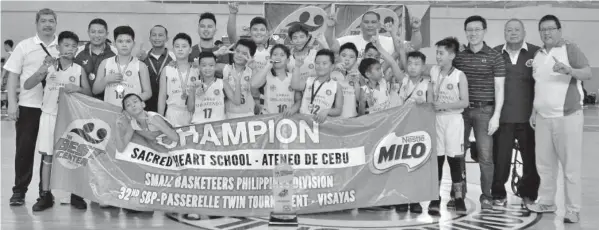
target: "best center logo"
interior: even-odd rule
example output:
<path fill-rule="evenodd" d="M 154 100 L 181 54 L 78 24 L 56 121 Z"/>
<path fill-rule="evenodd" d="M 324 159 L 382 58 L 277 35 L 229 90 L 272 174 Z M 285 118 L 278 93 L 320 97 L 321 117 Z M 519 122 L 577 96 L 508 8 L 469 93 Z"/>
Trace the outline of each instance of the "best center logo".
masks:
<path fill-rule="evenodd" d="M 430 135 L 424 131 L 418 131 L 399 137 L 393 132 L 384 137 L 378 144 L 373 155 L 371 167 L 371 171 L 375 174 L 382 174 L 400 165 L 404 165 L 408 168 L 408 172 L 411 172 L 417 169 L 425 163 L 431 155 L 432 143 Z"/>
<path fill-rule="evenodd" d="M 106 154 L 106 146 L 108 142 L 110 133 L 110 126 L 104 121 L 97 119 L 80 119 L 72 122 L 68 125 L 61 137 L 55 144 L 55 156 L 64 167 L 71 169 L 75 169 L 87 165 L 88 160 L 101 155 Z"/>

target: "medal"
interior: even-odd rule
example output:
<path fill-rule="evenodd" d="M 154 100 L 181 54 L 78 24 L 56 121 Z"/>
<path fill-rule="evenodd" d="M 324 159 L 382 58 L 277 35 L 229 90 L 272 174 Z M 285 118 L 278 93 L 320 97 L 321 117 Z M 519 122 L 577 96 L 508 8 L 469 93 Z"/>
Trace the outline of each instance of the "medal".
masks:
<path fill-rule="evenodd" d="M 182 100 L 186 100 L 187 96 L 186 89 L 187 91 L 187 82 L 189 79 L 189 77 L 191 69 L 191 63 L 190 66 L 187 71 L 185 77 L 183 77 L 180 70 L 179 71 L 179 67 L 177 64 L 176 68 L 180 82 L 180 86 L 182 94 L 181 97 Z"/>
<path fill-rule="evenodd" d="M 125 90 L 123 85 L 122 84 L 118 84 L 116 88 L 117 92 L 121 93 L 125 92 L 123 91 Z"/>
<path fill-rule="evenodd" d="M 90 73 L 89 78 L 89 79 L 93 81 L 94 79 L 95 81 L 95 74 L 94 73 Z"/>

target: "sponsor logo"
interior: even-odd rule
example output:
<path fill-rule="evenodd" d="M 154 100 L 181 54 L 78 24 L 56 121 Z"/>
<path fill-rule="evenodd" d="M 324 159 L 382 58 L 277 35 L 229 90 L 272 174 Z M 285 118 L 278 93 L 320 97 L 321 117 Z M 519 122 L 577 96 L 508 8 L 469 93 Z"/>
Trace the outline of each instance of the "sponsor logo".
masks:
<path fill-rule="evenodd" d="M 87 165 L 88 160 L 106 154 L 106 144 L 108 143 L 111 127 L 104 121 L 97 119 L 79 119 L 72 122 L 66 127 L 65 131 L 55 145 L 55 157 L 65 168 L 74 169 Z"/>
<path fill-rule="evenodd" d="M 126 76 L 131 76 L 132 75 L 132 71 L 131 70 L 127 70 L 126 72 Z"/>
<path fill-rule="evenodd" d="M 423 95 L 423 91 L 422 90 L 418 90 L 417 93 L 418 96 L 422 96 Z"/>
<path fill-rule="evenodd" d="M 380 141 L 374 151 L 371 167 L 371 171 L 375 174 L 382 174 L 398 166 L 402 165 L 406 166 L 409 172 L 415 171 L 417 169 L 425 163 L 426 163 L 431 154 L 432 142 L 431 136 L 426 131 L 418 131 L 401 136 L 397 136 L 395 132 L 389 134 Z"/>
<path fill-rule="evenodd" d="M 326 95 L 330 96 L 331 94 L 332 96 L 332 92 L 329 88 L 327 91 L 326 89 Z"/>
<path fill-rule="evenodd" d="M 309 64 L 309 68 L 311 69 L 314 69 L 314 64 Z"/>
<path fill-rule="evenodd" d="M 533 61 L 533 59 L 528 59 L 530 60 L 527 60 L 525 64 L 527 68 L 528 67 L 532 67 Z"/>
<path fill-rule="evenodd" d="M 219 95 L 220 94 L 220 90 L 219 89 L 215 89 L 214 91 L 214 95 Z"/>
<path fill-rule="evenodd" d="M 480 61 L 483 63 L 487 63 L 487 59 L 484 58 Z"/>
<path fill-rule="evenodd" d="M 76 80 L 74 76 L 70 76 L 69 79 L 70 82 L 75 82 L 75 80 Z"/>
<path fill-rule="evenodd" d="M 454 88 L 453 84 L 447 84 L 447 88 L 448 90 L 452 90 Z"/>

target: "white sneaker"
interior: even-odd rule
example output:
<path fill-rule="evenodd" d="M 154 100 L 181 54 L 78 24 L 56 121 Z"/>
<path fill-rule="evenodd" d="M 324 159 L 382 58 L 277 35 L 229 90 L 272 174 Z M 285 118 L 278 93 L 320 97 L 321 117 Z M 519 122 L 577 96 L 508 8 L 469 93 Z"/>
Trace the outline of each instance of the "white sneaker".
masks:
<path fill-rule="evenodd" d="M 579 221 L 579 212 L 567 211 L 564 217 L 564 223 L 578 223 Z"/>
<path fill-rule="evenodd" d="M 536 203 L 525 206 L 529 209 L 528 210 L 533 212 L 540 213 L 553 213 L 558 210 L 556 205 L 551 205 Z"/>

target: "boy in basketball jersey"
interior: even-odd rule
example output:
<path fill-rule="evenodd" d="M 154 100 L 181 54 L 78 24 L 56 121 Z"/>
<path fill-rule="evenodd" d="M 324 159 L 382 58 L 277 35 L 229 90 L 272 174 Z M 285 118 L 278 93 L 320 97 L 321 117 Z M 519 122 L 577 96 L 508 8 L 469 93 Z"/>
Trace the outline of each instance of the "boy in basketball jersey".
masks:
<path fill-rule="evenodd" d="M 341 45 L 339 53 L 340 61 L 336 66 L 336 68 L 331 75 L 333 80 L 337 81 L 342 88 L 344 99 L 344 103 L 341 118 L 350 118 L 358 116 L 357 107 L 358 97 L 360 93 L 361 79 L 362 78 L 356 65 L 358 54 L 358 50 L 354 43 L 349 42 Z"/>
<path fill-rule="evenodd" d="M 255 104 L 252 94 L 253 91 L 250 85 L 250 79 L 253 77 L 255 70 L 247 66 L 249 62 L 253 57 L 256 52 L 256 45 L 252 40 L 244 39 L 240 39 L 235 46 L 233 56 L 233 64 L 226 65 L 223 70 L 223 80 L 229 84 L 233 88 L 237 88 L 236 82 L 240 82 L 241 93 L 241 100 L 239 105 L 236 105 L 229 99 L 225 101 L 225 108 L 228 119 L 232 119 L 251 116 L 254 116 Z M 259 93 L 256 89 L 254 94 Z"/>
<path fill-rule="evenodd" d="M 132 28 L 128 26 L 120 26 L 115 28 L 113 33 L 116 47 L 118 52 L 116 56 L 103 60 L 98 69 L 97 78 L 93 85 L 92 89 L 94 94 L 99 94 L 104 92 L 104 101 L 120 107 L 123 98 L 126 94 L 133 93 L 140 96 L 144 101 L 148 100 L 152 94 L 151 85 L 147 66 L 136 58 L 132 56 L 132 51 L 135 44 L 135 34 Z"/>
<path fill-rule="evenodd" d="M 343 104 L 343 94 L 342 87 L 335 81 L 331 79 L 331 73 L 334 68 L 335 59 L 335 55 L 333 51 L 327 49 L 323 49 L 317 52 L 315 60 L 315 68 L 316 76 L 312 76 L 305 80 L 301 78 L 299 68 L 294 69 L 291 85 L 292 89 L 303 92 L 303 97 L 301 102 L 300 111 L 301 114 L 312 115 L 314 120 L 320 123 L 326 122 L 327 117 L 337 117 L 341 115 Z M 299 59 L 295 63 L 296 68 L 303 65 L 303 60 Z"/>
<path fill-rule="evenodd" d="M 192 114 L 192 124 L 199 124 L 223 120 L 227 119 L 225 107 L 225 99 L 230 100 L 235 105 L 241 105 L 241 83 L 239 77 L 235 81 L 235 90 L 229 85 L 228 81 L 224 81 L 215 77 L 216 65 L 216 56 L 210 52 L 201 52 L 199 56 L 199 68 L 201 80 L 195 84 L 187 101 L 187 108 Z"/>
<path fill-rule="evenodd" d="M 86 73 L 81 66 L 73 62 L 79 41 L 78 36 L 72 32 L 68 31 L 62 31 L 58 37 L 58 50 L 60 55 L 58 59 L 48 58 L 35 74 L 26 80 L 24 84 L 24 89 L 29 90 L 41 83 L 44 87 L 42 107 L 42 113 L 40 119 L 40 128 L 38 134 L 37 148 L 42 156 L 41 178 L 42 190 L 40 197 L 32 207 L 33 211 L 43 211 L 53 206 L 54 202 L 54 198 L 50 190 L 50 183 L 54 138 L 54 132 L 58 107 L 59 92 L 62 88 L 66 93 L 82 93 L 91 96 L 91 91 Z"/>
<path fill-rule="evenodd" d="M 159 114 L 164 116 L 173 126 L 177 127 L 186 126 L 191 124 L 191 113 L 188 111 L 186 103 L 190 94 L 189 91 L 193 85 L 199 78 L 199 70 L 189 62 L 189 56 L 191 52 L 191 47 L 192 41 L 190 36 L 184 33 L 178 33 L 173 40 L 173 48 L 176 59 L 172 64 L 167 65 L 161 73 L 160 80 L 157 109 Z"/>
<path fill-rule="evenodd" d="M 426 60 L 426 56 L 422 53 L 418 51 L 414 51 L 407 54 L 407 68 L 406 66 L 408 77 L 403 79 L 399 91 L 398 101 L 398 105 L 401 105 L 409 103 L 416 103 L 420 104 L 432 101 L 433 95 L 432 85 L 430 83 L 430 78 L 423 73 L 426 68 L 425 64 Z"/>
<path fill-rule="evenodd" d="M 465 74 L 452 66 L 453 60 L 458 52 L 459 46 L 459 42 L 454 38 L 448 37 L 436 43 L 437 48 L 436 57 L 438 65 L 430 67 L 430 75 L 433 88 L 433 97 L 432 102 L 437 113 L 436 118 L 438 174 L 439 183 L 441 183 L 444 162 L 446 157 L 449 165 L 452 182 L 452 188 L 455 193 L 455 199 L 454 201 L 456 213 L 461 215 L 466 214 L 467 210 L 465 204 L 464 199 L 462 171 L 461 161 L 464 156 L 464 123 L 462 115 L 463 109 L 469 106 L 468 84 Z M 437 200 L 431 201 L 428 208 L 431 215 L 438 215 L 441 198 Z"/>

